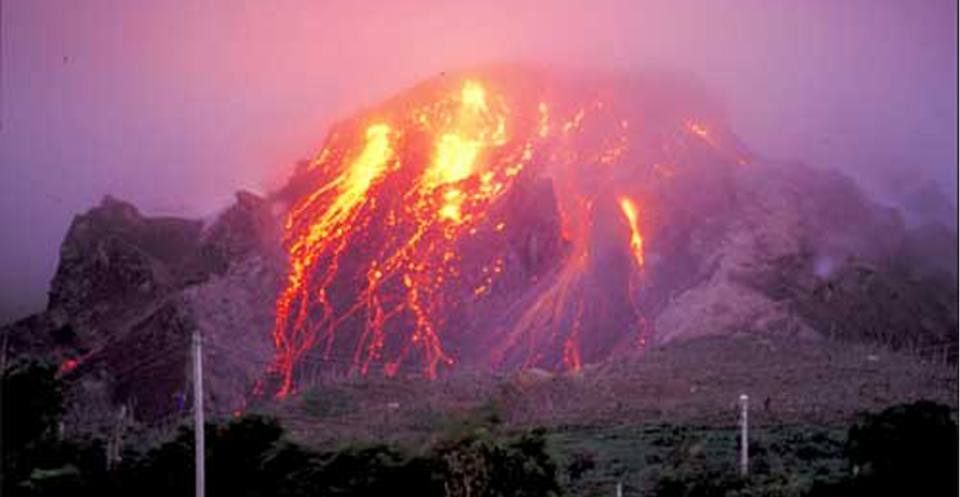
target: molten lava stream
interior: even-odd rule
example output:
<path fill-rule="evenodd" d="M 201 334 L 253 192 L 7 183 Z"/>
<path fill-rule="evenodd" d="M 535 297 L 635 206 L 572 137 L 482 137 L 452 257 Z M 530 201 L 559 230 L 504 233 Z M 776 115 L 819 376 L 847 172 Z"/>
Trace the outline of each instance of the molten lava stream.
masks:
<path fill-rule="evenodd" d="M 490 98 L 484 85 L 467 80 L 457 93 L 366 129 L 364 147 L 341 165 L 320 165 L 341 172 L 288 212 L 286 245 L 291 265 L 286 286 L 277 301 L 274 341 L 277 348 L 276 370 L 282 375 L 281 397 L 292 391 L 296 363 L 322 339 L 325 359 L 331 359 L 338 325 L 362 309 L 366 315 L 360 339 L 352 351 L 352 368 L 365 374 L 373 362 L 383 360 L 385 374 L 396 374 L 402 362 L 414 350 L 419 352 L 426 376 L 434 378 L 440 365 L 452 365 L 453 359 L 445 352 L 438 330 L 445 312 L 447 281 L 459 278 L 457 245 L 485 219 L 487 208 L 507 191 L 530 157 L 529 144 L 520 140 L 509 141 L 506 134 L 508 110 L 500 98 Z M 331 300 L 327 290 L 339 279 L 343 255 L 359 247 L 375 221 L 387 224 L 378 251 L 365 272 L 365 286 L 355 302 L 346 307 Z M 410 326 L 411 332 L 401 339 L 400 353 L 390 359 L 382 356 L 388 341 L 387 328 L 394 320 L 399 327 Z M 426 166 L 418 168 L 420 156 L 432 158 Z M 400 290 L 401 299 L 391 293 Z"/>
<path fill-rule="evenodd" d="M 626 219 L 631 232 L 630 245 L 630 251 L 633 256 L 638 268 L 644 266 L 643 238 L 638 227 L 638 209 L 635 202 L 627 196 L 622 196 L 617 199 L 621 210 Z"/>
<path fill-rule="evenodd" d="M 477 79 L 466 79 L 454 89 L 448 81 L 413 89 L 407 99 L 396 99 L 367 114 L 375 118 L 338 127 L 304 177 L 314 187 L 288 210 L 284 243 L 289 262 L 286 284 L 277 299 L 273 336 L 276 352 L 274 369 L 281 379 L 277 395 L 284 396 L 293 391 L 298 365 L 310 355 L 361 375 L 376 367 L 389 376 L 416 365 L 430 379 L 455 362 L 457 326 L 448 320 L 458 310 L 491 297 L 497 279 L 511 271 L 504 250 L 517 250 L 516 234 L 503 229 L 507 219 L 491 218 L 502 198 L 522 181 L 549 177 L 555 189 L 565 247 L 552 268 L 532 279 L 534 288 L 519 307 L 502 311 L 512 321 L 496 331 L 495 357 L 527 347 L 525 364 L 579 369 L 584 359 L 580 345 L 597 325 L 583 321 L 590 311 L 588 297 L 596 282 L 591 269 L 594 215 L 621 215 L 631 232 L 627 249 L 638 275 L 645 264 L 638 204 L 631 196 L 617 197 L 619 211 L 593 210 L 611 189 L 631 188 L 650 168 L 630 148 L 638 127 L 630 125 L 608 98 L 579 94 L 567 96 L 530 87 L 511 93 L 508 86 L 501 93 Z M 478 240 L 493 240 L 501 252 L 464 249 L 478 245 Z"/>

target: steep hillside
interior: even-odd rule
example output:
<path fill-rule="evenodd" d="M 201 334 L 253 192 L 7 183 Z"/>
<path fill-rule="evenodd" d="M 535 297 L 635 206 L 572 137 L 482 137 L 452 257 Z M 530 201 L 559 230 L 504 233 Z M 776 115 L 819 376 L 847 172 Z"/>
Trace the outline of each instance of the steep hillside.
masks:
<path fill-rule="evenodd" d="M 938 261 L 958 249 L 947 226 L 906 224 L 898 211 L 873 202 L 849 179 L 832 171 L 768 161 L 749 153 L 708 99 L 680 83 L 649 78 L 618 78 L 574 82 L 539 70 L 512 67 L 440 76 L 334 126 L 315 160 L 302 164 L 283 188 L 263 198 L 245 192 L 211 223 L 144 216 L 133 206 L 110 197 L 74 221 L 65 237 L 47 311 L 3 329 L 11 354 L 49 356 L 61 364 L 61 375 L 74 381 L 83 416 L 108 420 L 120 404 L 142 420 L 157 421 L 189 410 L 190 342 L 195 331 L 204 337 L 207 391 L 212 410 L 224 413 L 301 391 L 301 386 L 350 378 L 432 378 L 542 371 L 551 374 L 590 370 L 614 372 L 623 360 L 637 365 L 655 356 L 655 347 L 720 336 L 811 342 L 823 350 L 847 347 L 834 342 L 867 342 L 955 361 L 957 340 L 956 266 Z"/>

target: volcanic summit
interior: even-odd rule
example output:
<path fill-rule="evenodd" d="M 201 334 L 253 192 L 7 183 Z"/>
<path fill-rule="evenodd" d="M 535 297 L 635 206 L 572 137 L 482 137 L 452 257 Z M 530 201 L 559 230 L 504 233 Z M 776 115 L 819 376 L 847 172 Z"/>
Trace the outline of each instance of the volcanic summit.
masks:
<path fill-rule="evenodd" d="M 264 198 L 245 193 L 212 224 L 142 217 L 133 206 L 111 199 L 75 220 L 65 241 L 47 312 L 16 324 L 14 346 L 26 350 L 53 343 L 64 363 L 63 375 L 105 377 L 114 398 L 134 398 L 147 417 L 175 410 L 184 381 L 185 350 L 192 330 L 201 329 L 213 357 L 213 393 L 223 410 L 240 408 L 256 392 L 286 396 L 301 382 L 322 375 L 416 375 L 430 378 L 458 372 L 539 368 L 560 371 L 621 359 L 641 360 L 647 347 L 706 335 L 749 334 L 806 338 L 879 339 L 891 344 L 956 342 L 956 289 L 941 276 L 957 272 L 923 256 L 928 250 L 895 209 L 874 203 L 847 177 L 831 171 L 767 160 L 748 150 L 729 128 L 723 113 L 700 89 L 671 76 L 568 78 L 532 68 L 503 67 L 440 75 L 334 125 L 314 159 L 301 164 L 284 187 Z M 160 352 L 154 369 L 142 371 L 125 364 L 128 353 L 145 348 Z"/>
<path fill-rule="evenodd" d="M 749 156 L 713 115 L 683 112 L 683 105 L 666 100 L 669 94 L 636 99 L 622 82 L 598 81 L 588 87 L 564 83 L 536 72 L 500 70 L 438 78 L 419 86 L 336 127 L 318 157 L 291 180 L 292 202 L 285 219 L 284 241 L 290 269 L 278 303 L 274 337 L 285 392 L 291 385 L 299 358 L 333 362 L 366 375 L 373 367 L 391 376 L 404 369 L 434 377 L 444 369 L 465 366 L 569 368 L 642 347 L 654 332 L 647 319 L 658 305 L 648 286 L 660 260 L 647 261 L 646 253 L 659 254 L 663 246 L 654 233 L 665 228 L 664 208 L 656 197 L 664 185 L 705 168 L 717 168 L 707 175 L 721 179 L 726 169 L 749 166 Z"/>

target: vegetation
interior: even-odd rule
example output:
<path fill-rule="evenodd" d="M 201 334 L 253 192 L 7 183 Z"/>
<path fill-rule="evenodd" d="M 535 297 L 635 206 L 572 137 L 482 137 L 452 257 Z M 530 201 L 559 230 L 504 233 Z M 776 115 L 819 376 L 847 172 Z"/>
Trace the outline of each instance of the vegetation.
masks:
<path fill-rule="evenodd" d="M 569 427 L 550 434 L 549 441 L 559 455 L 559 465 L 567 470 L 560 475 L 562 486 L 573 495 L 613 495 L 618 483 L 622 484 L 625 495 L 696 496 L 779 496 L 844 497 L 899 495 L 957 495 L 957 424 L 949 407 L 930 402 L 895 405 L 879 413 L 865 413 L 850 427 L 800 424 L 753 428 L 750 437 L 750 474 L 742 479 L 737 472 L 738 432 L 735 427 L 726 428 L 666 425 L 592 427 Z"/>
<path fill-rule="evenodd" d="M 878 414 L 864 414 L 850 430 L 847 446 L 847 452 L 856 478 L 847 485 L 858 493 L 864 495 L 944 495 L 954 496 L 958 494 L 958 478 L 957 425 L 948 407 L 931 402 L 921 401 L 916 403 L 894 406 Z"/>
<path fill-rule="evenodd" d="M 274 496 L 283 497 L 326 495 L 338 496 L 383 495 L 401 490 L 427 496 L 515 496 L 544 497 L 559 494 L 555 464 L 547 451 L 544 431 L 501 432 L 497 417 L 486 412 L 451 427 L 439 441 L 419 452 L 381 444 L 353 445 L 330 451 L 316 451 L 287 440 L 277 420 L 252 414 L 205 426 L 208 494 L 236 497 Z M 60 439 L 57 427 L 64 409 L 61 388 L 53 367 L 32 363 L 11 368 L 3 377 L 3 398 L 18 400 L 4 404 L 3 432 L 5 442 L 3 496 L 116 495 L 168 496 L 193 494 L 194 436 L 192 428 L 183 426 L 169 440 L 140 449 L 134 444 L 124 452 L 121 460 L 108 469 L 106 443 L 100 440 L 76 441 Z"/>
<path fill-rule="evenodd" d="M 208 495 L 295 497 L 321 495 L 345 496 L 408 493 L 429 496 L 506 496 L 611 495 L 619 482 L 627 495 L 695 496 L 796 496 L 957 495 L 957 426 L 950 407 L 928 402 L 894 406 L 880 413 L 862 415 L 850 428 L 802 425 L 759 428 L 751 432 L 751 474 L 745 478 L 736 474 L 736 429 L 665 425 L 588 427 L 559 427 L 554 430 L 510 430 L 503 425 L 496 404 L 486 405 L 464 417 L 444 423 L 433 443 L 416 450 L 381 444 L 357 444 L 321 451 L 290 441 L 277 420 L 251 414 L 206 426 Z M 64 411 L 62 389 L 51 366 L 38 363 L 20 363 L 7 370 L 3 378 L 3 399 L 17 399 L 3 403 L 3 496 L 114 495 L 190 495 L 193 491 L 193 431 L 185 426 L 158 443 L 129 441 L 121 459 L 107 467 L 107 443 L 102 439 L 63 440 L 58 422 Z"/>

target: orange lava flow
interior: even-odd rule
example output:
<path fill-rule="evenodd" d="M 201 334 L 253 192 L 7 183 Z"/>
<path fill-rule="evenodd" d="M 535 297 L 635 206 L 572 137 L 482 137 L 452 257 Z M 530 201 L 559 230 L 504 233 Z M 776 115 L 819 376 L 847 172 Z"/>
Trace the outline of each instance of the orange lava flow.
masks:
<path fill-rule="evenodd" d="M 273 371 L 279 379 L 277 394 L 281 398 L 293 392 L 306 364 L 326 363 L 352 375 L 378 371 L 390 376 L 410 372 L 433 378 L 464 356 L 464 341 L 451 343 L 450 334 L 465 326 L 475 303 L 498 302 L 498 282 L 520 273 L 513 265 L 527 255 L 518 253 L 516 240 L 533 237 L 512 220 L 509 193 L 545 177 L 551 181 L 558 218 L 558 246 L 548 271 L 521 278 L 532 289 L 527 300 L 489 306 L 511 319 L 497 325 L 495 350 L 529 349 L 525 365 L 543 364 L 577 370 L 597 356 L 588 344 L 600 313 L 585 297 L 601 282 L 594 274 L 600 257 L 591 238 L 626 225 L 631 229 L 628 244 L 613 247 L 630 255 L 632 275 L 646 274 L 640 206 L 652 207 L 642 181 L 666 181 L 680 173 L 671 153 L 691 134 L 714 147 L 727 146 L 726 135 L 687 119 L 672 120 L 660 130 L 649 131 L 643 118 L 628 120 L 604 93 L 560 94 L 553 87 L 497 85 L 484 76 L 427 83 L 335 128 L 316 159 L 300 174 L 287 201 L 283 243 L 289 268 L 276 301 L 272 337 L 276 351 Z M 674 137 L 670 143 L 651 144 L 659 136 Z M 451 315 L 469 316 L 455 321 Z"/>
<path fill-rule="evenodd" d="M 408 355 L 416 353 L 427 377 L 436 376 L 439 366 L 453 364 L 437 332 L 446 306 L 442 290 L 447 279 L 458 278 L 457 241 L 484 220 L 487 206 L 503 195 L 530 158 L 528 148 L 515 140 L 509 143 L 506 133 L 507 108 L 480 83 L 469 79 L 453 94 L 366 127 L 362 144 L 357 150 L 335 151 L 326 148 L 313 168 L 338 174 L 291 208 L 287 216 L 285 241 L 290 265 L 286 286 L 277 301 L 273 338 L 277 350 L 276 369 L 282 375 L 279 397 L 292 392 L 295 366 L 313 347 L 323 347 L 324 359 L 345 361 L 331 356 L 339 323 L 359 313 L 365 315 L 362 335 L 349 359 L 351 368 L 365 374 L 373 363 L 384 358 L 383 372 L 394 375 Z M 371 254 L 360 299 L 345 308 L 334 301 L 331 290 L 339 278 L 345 252 L 362 248 Z M 398 357 L 382 358 L 388 325 L 392 320 L 410 328 Z M 372 222 L 387 225 L 378 244 L 362 239 L 365 233 L 378 228 Z M 388 176 L 406 178 L 401 191 L 386 191 Z"/>
<path fill-rule="evenodd" d="M 618 200 L 621 210 L 625 217 L 631 230 L 630 248 L 638 267 L 642 267 L 644 264 L 643 237 L 638 227 L 638 210 L 635 202 L 628 197 L 620 197 Z"/>

